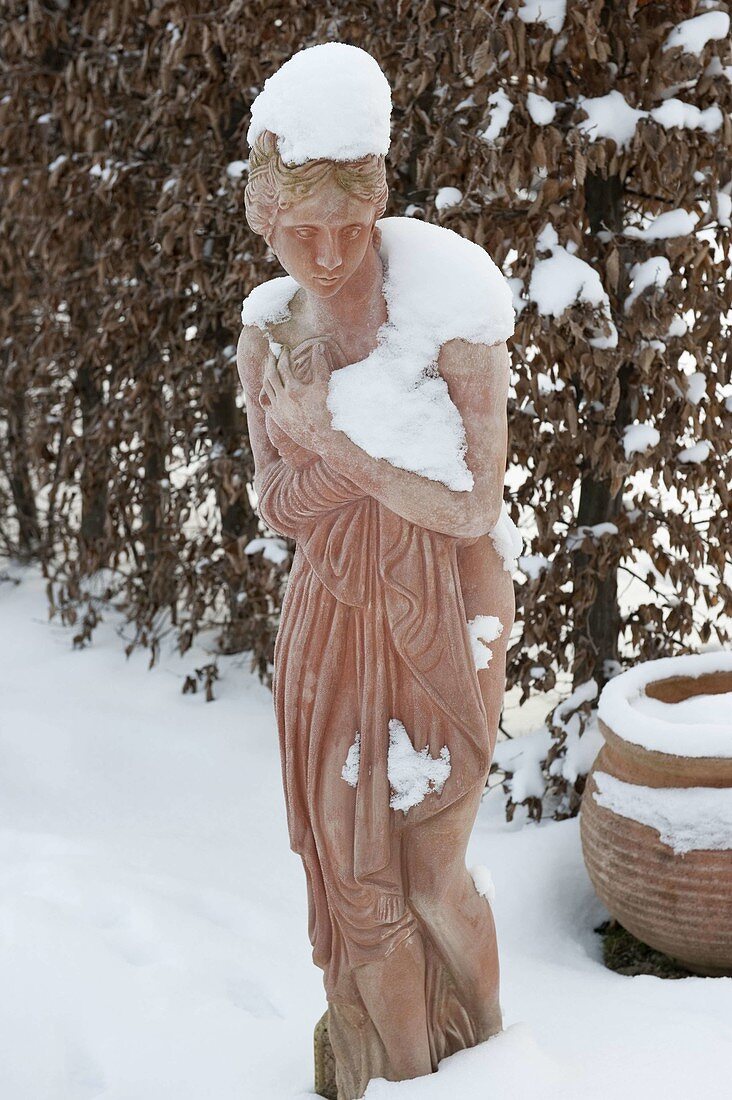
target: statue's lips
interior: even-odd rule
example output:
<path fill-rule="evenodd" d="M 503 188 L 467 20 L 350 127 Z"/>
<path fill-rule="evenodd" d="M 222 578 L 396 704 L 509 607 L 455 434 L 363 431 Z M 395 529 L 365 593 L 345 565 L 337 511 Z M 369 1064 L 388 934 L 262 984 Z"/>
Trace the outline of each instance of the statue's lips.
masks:
<path fill-rule="evenodd" d="M 315 276 L 316 280 L 326 285 L 330 285 L 333 283 L 338 281 L 341 277 L 339 274 L 335 276 Z"/>

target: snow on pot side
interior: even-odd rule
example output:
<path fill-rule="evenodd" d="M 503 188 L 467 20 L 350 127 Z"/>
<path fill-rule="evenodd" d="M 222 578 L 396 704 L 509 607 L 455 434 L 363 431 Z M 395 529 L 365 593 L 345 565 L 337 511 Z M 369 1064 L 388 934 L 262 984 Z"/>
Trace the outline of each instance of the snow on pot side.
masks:
<path fill-rule="evenodd" d="M 634 936 L 703 975 L 732 975 L 732 652 L 718 651 L 646 662 L 613 679 L 602 691 L 597 715 L 605 743 L 588 778 L 582 803 L 581 832 L 584 859 L 595 890 L 612 915 Z"/>

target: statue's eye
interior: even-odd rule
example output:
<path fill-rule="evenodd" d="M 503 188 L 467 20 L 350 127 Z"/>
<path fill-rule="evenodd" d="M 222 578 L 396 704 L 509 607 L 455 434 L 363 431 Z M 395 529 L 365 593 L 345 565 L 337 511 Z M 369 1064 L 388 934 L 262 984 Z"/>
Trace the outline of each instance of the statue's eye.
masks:
<path fill-rule="evenodd" d="M 302 239 L 309 239 L 313 236 L 315 231 L 309 227 L 298 227 L 295 231 L 297 236 Z"/>
<path fill-rule="evenodd" d="M 360 234 L 362 230 L 362 226 L 351 226 L 346 228 L 346 235 L 348 239 L 354 239 Z"/>

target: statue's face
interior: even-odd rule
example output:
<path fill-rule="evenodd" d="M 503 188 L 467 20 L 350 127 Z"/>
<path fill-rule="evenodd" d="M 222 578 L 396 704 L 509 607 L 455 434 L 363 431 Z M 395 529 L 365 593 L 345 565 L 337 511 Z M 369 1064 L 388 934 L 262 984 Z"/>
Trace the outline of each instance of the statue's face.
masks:
<path fill-rule="evenodd" d="M 348 194 L 331 178 L 321 184 L 310 196 L 286 210 L 280 211 L 269 243 L 283 267 L 301 287 L 320 298 L 329 298 L 340 292 L 364 261 L 371 243 L 376 211 L 373 204 Z"/>

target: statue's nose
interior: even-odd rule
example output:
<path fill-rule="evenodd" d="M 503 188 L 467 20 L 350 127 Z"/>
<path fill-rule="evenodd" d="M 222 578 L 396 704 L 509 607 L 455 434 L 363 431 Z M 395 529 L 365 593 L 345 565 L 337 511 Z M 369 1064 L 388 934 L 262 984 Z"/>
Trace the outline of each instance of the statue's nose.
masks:
<path fill-rule="evenodd" d="M 328 235 L 321 243 L 316 259 L 318 265 L 328 271 L 332 271 L 341 265 L 342 259 L 335 239 Z"/>

